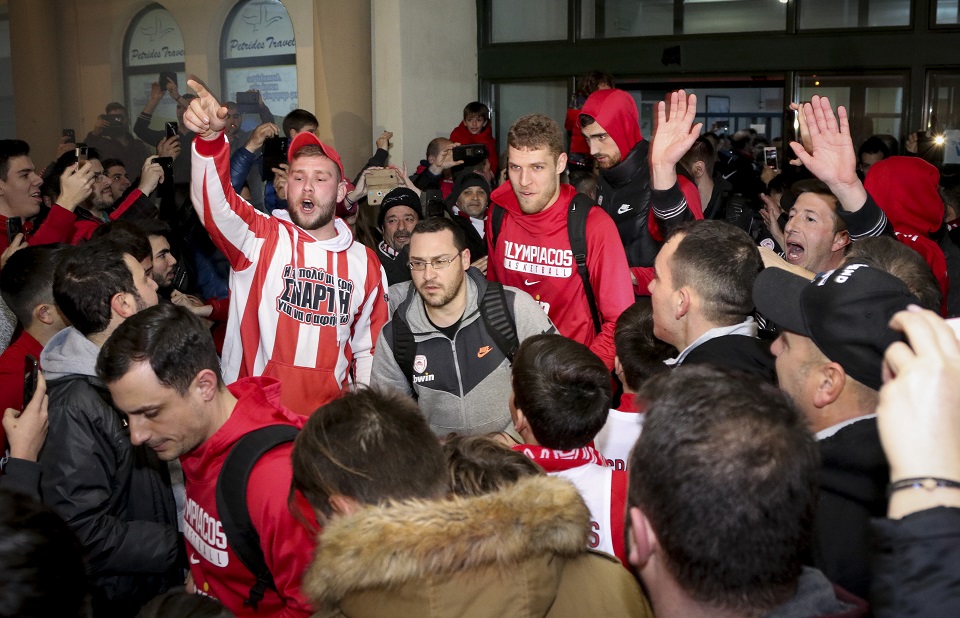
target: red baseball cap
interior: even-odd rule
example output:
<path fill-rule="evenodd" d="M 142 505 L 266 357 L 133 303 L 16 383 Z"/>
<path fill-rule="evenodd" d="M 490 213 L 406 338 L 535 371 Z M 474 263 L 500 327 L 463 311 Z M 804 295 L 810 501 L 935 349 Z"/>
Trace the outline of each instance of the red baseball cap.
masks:
<path fill-rule="evenodd" d="M 339 154 L 334 148 L 321 142 L 319 138 L 310 131 L 304 131 L 299 133 L 293 138 L 288 147 L 288 163 L 292 163 L 295 153 L 306 145 L 314 145 L 319 146 L 325 155 L 336 163 L 340 173 L 341 180 L 345 179 L 342 165 Z"/>

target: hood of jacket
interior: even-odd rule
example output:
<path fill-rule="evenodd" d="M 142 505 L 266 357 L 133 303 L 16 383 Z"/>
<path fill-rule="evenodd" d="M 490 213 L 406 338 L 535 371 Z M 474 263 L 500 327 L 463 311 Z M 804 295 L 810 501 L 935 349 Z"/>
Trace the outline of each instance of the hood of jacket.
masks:
<path fill-rule="evenodd" d="M 237 404 L 229 419 L 208 439 L 195 449 L 180 458 L 182 466 L 199 480 L 208 480 L 218 476 L 222 468 L 223 461 L 240 438 L 254 430 L 269 425 L 277 424 L 294 425 L 301 429 L 306 419 L 298 415 L 281 404 L 281 384 L 278 379 L 267 377 L 249 377 L 239 379 L 227 387 L 231 394 L 237 398 Z"/>
<path fill-rule="evenodd" d="M 50 381 L 70 375 L 96 376 L 96 363 L 100 348 L 90 341 L 72 326 L 60 331 L 52 337 L 42 351 L 40 360 L 46 380 Z"/>
<path fill-rule="evenodd" d="M 860 618 L 870 615 L 868 604 L 863 600 L 832 584 L 820 570 L 804 566 L 798 581 L 796 593 L 790 600 L 766 614 L 765 618 Z"/>
<path fill-rule="evenodd" d="M 510 181 L 507 181 L 494 190 L 490 197 L 491 201 L 501 206 L 513 215 L 512 221 L 527 233 L 535 235 L 544 235 L 554 233 L 561 229 L 566 230 L 569 204 L 577 192 L 575 188 L 568 184 L 561 184 L 559 197 L 552 205 L 536 214 L 524 214 L 520 207 Z"/>
<path fill-rule="evenodd" d="M 354 240 L 353 235 L 349 227 L 341 218 L 337 217 L 333 219 L 337 235 L 330 239 L 324 240 L 317 240 L 305 230 L 293 223 L 288 211 L 285 209 L 277 209 L 270 211 L 272 216 L 288 224 L 293 231 L 293 236 L 297 242 L 314 242 L 318 243 L 320 247 L 328 251 L 335 252 L 339 252 L 344 251 L 350 247 Z"/>
<path fill-rule="evenodd" d="M 383 591 L 387 594 L 409 584 L 420 587 L 451 587 L 466 609 L 477 597 L 474 590 L 466 591 L 458 574 L 492 568 L 509 575 L 498 581 L 510 583 L 519 564 L 532 560 L 576 556 L 585 553 L 590 513 L 575 487 L 564 479 L 545 476 L 527 477 L 498 492 L 470 498 L 459 497 L 430 501 L 410 501 L 365 508 L 355 514 L 331 521 L 321 536 L 315 560 L 304 577 L 303 590 L 319 606 L 337 606 L 350 594 L 367 591 Z M 539 592 L 544 582 L 517 581 L 516 604 Z M 550 568 L 541 568 L 545 577 Z M 501 590 L 497 594 L 508 594 L 512 591 Z M 447 615 L 463 615 L 458 611 Z"/>
<path fill-rule="evenodd" d="M 938 230 L 943 224 L 945 208 L 938 191 L 939 173 L 936 167 L 918 157 L 894 156 L 883 160 L 871 166 L 864 183 L 866 189 L 886 215 L 896 232 L 929 236 Z"/>
<path fill-rule="evenodd" d="M 617 89 L 604 89 L 595 92 L 589 96 L 581 111 L 581 115 L 588 115 L 594 118 L 597 122 L 616 143 L 623 158 L 642 138 L 639 123 L 639 114 L 635 99 L 627 92 Z"/>

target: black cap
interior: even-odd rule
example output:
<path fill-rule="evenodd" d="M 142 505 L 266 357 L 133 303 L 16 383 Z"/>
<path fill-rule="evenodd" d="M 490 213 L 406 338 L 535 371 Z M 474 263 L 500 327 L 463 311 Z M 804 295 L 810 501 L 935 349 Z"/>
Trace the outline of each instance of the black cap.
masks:
<path fill-rule="evenodd" d="M 881 371 L 884 352 L 889 345 L 902 339 L 901 335 L 889 328 L 888 323 L 895 313 L 919 302 L 901 280 L 885 272 L 864 264 L 848 264 L 822 276 L 813 282 L 779 268 L 766 268 L 757 276 L 753 290 L 754 303 L 760 313 L 785 329 L 810 338 L 827 358 L 840 364 L 850 377 L 877 391 L 882 386 Z"/>
<path fill-rule="evenodd" d="M 420 198 L 415 191 L 405 187 L 399 187 L 392 190 L 385 195 L 381 202 L 378 218 L 378 226 L 382 229 L 385 217 L 388 210 L 397 206 L 406 206 L 414 210 L 420 219 L 423 219 L 422 207 Z"/>
<path fill-rule="evenodd" d="M 447 199 L 447 203 L 451 206 L 455 205 L 462 192 L 469 187 L 478 186 L 483 189 L 489 198 L 491 191 L 490 185 L 484 177 L 474 172 L 470 172 L 462 175 L 457 179 L 452 191 Z"/>

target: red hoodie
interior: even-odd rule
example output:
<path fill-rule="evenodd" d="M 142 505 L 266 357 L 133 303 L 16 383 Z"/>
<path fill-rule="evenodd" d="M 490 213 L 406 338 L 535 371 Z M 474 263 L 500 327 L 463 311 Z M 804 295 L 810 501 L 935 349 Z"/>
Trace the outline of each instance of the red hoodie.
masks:
<path fill-rule="evenodd" d="M 492 217 L 487 218 L 485 236 L 487 240 L 489 257 L 487 275 L 488 279 L 518 288 L 528 293 L 539 302 L 562 335 L 587 345 L 612 369 L 615 352 L 613 336 L 616 321 L 622 312 L 634 302 L 630 275 L 623 247 L 614 224 L 602 209 L 593 208 L 588 216 L 586 230 L 588 269 L 602 323 L 600 335 L 595 334 L 592 318 L 583 285 L 572 254 L 567 227 L 569 204 L 577 192 L 571 185 L 561 184 L 559 198 L 540 213 L 529 215 L 522 214 L 509 180 L 492 192 L 490 200 L 506 209 L 496 247 L 492 246 Z"/>
<path fill-rule="evenodd" d="M 676 186 L 666 191 L 653 191 L 649 185 L 648 143 L 638 145 L 642 140 L 637 105 L 632 95 L 619 89 L 605 89 L 594 92 L 589 96 L 580 113 L 594 118 L 616 144 L 622 158 L 619 163 L 608 169 L 602 170 L 597 183 L 597 202 L 614 221 L 619 231 L 632 272 L 637 281 L 636 294 L 646 295 L 648 285 L 654 276 L 652 265 L 664 239 L 674 227 L 687 221 L 703 218 L 699 192 L 696 186 L 685 177 L 679 175 Z"/>
<path fill-rule="evenodd" d="M 944 225 L 945 208 L 938 191 L 939 172 L 935 166 L 917 157 L 895 156 L 883 160 L 871 166 L 864 183 L 866 189 L 886 215 L 894 229 L 898 240 L 917 251 L 929 264 L 940 286 L 943 299 L 942 311 L 945 311 L 949 284 L 945 257 L 941 248 L 930 237 Z"/>
<path fill-rule="evenodd" d="M 479 134 L 472 134 L 462 121 L 451 133 L 449 139 L 462 145 L 475 144 L 484 144 L 487 149 L 489 162 L 493 173 L 497 175 L 498 169 L 498 154 L 497 145 L 492 133 L 491 126 L 489 122 Z"/>
<path fill-rule="evenodd" d="M 610 88 L 596 91 L 589 96 L 579 115 L 588 115 L 594 118 L 597 122 L 617 144 L 622 157 L 625 157 L 642 138 L 639 123 L 639 115 L 635 99 L 628 93 L 619 89 Z"/>
<path fill-rule="evenodd" d="M 266 562 L 274 578 L 279 593 L 268 589 L 256 612 L 242 604 L 256 580 L 235 555 L 228 543 L 217 511 L 216 496 L 217 479 L 226 457 L 239 439 L 251 431 L 267 425 L 286 424 L 301 428 L 306 420 L 280 404 L 280 383 L 271 377 L 242 378 L 227 388 L 239 400 L 229 419 L 215 434 L 193 451 L 180 458 L 184 473 L 187 499 L 184 515 L 184 530 L 191 571 L 198 593 L 213 597 L 238 616 L 310 616 L 311 608 L 300 592 L 302 574 L 312 561 L 316 537 L 293 517 L 288 507 L 288 494 L 292 478 L 291 443 L 276 447 L 259 459 L 249 478 L 247 501 L 250 517 L 259 534 Z"/>

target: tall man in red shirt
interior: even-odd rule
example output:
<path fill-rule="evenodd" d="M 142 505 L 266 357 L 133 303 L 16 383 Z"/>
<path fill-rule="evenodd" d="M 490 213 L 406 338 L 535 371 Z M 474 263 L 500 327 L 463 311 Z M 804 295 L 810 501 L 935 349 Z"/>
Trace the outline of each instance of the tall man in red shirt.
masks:
<path fill-rule="evenodd" d="M 600 333 L 595 330 L 583 282 L 578 272 L 571 247 L 567 226 L 570 204 L 576 194 L 574 187 L 559 182 L 567 163 L 562 130 L 555 121 L 541 114 L 533 114 L 518 119 L 508 133 L 509 155 L 508 180 L 491 194 L 491 200 L 506 210 L 498 236 L 492 232 L 492 217 L 487 218 L 485 237 L 488 245 L 488 279 L 524 290 L 538 301 L 562 335 L 586 345 L 612 370 L 615 356 L 613 333 L 617 318 L 634 300 L 625 253 L 614 223 L 602 209 L 592 207 L 586 221 L 587 267 L 601 321 Z"/>
<path fill-rule="evenodd" d="M 243 377 L 265 375 L 282 381 L 282 402 L 299 414 L 308 415 L 335 397 L 352 382 L 367 385 L 372 367 L 375 342 L 388 316 L 383 271 L 374 252 L 354 240 L 347 224 L 334 216 L 336 204 L 343 199 L 347 189 L 338 153 L 309 132 L 302 132 L 292 139 L 288 151 L 287 212 L 278 217 L 259 212 L 236 194 L 231 184 L 229 144 L 223 136 L 227 111 L 201 83 L 192 79 L 187 83 L 199 93 L 183 116 L 184 124 L 199 137 L 194 139 L 191 190 L 194 207 L 215 244 L 230 261 L 230 307 L 223 353 L 223 376 L 228 383 Z"/>

